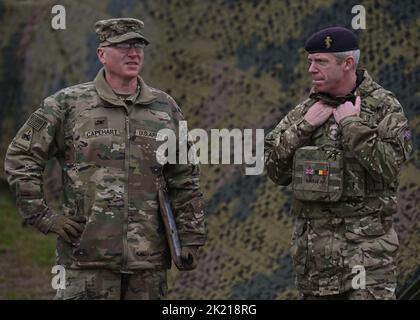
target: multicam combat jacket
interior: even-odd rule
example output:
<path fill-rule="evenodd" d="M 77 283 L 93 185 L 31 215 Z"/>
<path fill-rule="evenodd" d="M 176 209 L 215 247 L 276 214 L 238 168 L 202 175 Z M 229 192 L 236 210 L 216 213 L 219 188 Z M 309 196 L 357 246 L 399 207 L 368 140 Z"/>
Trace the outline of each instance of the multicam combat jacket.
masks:
<path fill-rule="evenodd" d="M 201 246 L 205 241 L 204 214 L 199 187 L 199 167 L 189 164 L 161 164 L 157 161 L 155 152 L 161 142 L 156 140 L 157 131 L 164 128 L 172 129 L 178 135 L 179 121 L 184 119 L 180 109 L 172 98 L 164 92 L 150 87 L 139 77 L 140 92 L 130 108 L 115 94 L 107 83 L 102 68 L 93 82 L 78 85 L 64 89 L 45 99 L 41 107 L 34 112 L 20 130 L 8 148 L 5 165 L 9 183 L 16 196 L 18 208 L 25 221 L 46 233 L 49 228 L 49 218 L 52 212 L 48 207 L 44 197 L 42 175 L 46 161 L 55 156 L 62 167 L 64 200 L 62 215 L 84 215 L 89 219 L 81 236 L 72 247 L 59 238 L 57 244 L 58 264 L 74 268 L 105 268 L 122 271 L 168 266 L 168 249 L 162 222 L 158 211 L 157 188 L 160 177 L 164 176 L 176 217 L 182 246 L 196 245 Z"/>

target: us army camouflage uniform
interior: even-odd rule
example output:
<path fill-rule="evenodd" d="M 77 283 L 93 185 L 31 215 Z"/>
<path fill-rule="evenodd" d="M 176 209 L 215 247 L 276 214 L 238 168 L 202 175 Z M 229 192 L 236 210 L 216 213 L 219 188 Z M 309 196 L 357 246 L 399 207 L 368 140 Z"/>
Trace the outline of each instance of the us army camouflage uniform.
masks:
<path fill-rule="evenodd" d="M 58 289 L 55 298 L 57 300 L 152 300 L 163 299 L 167 293 L 167 285 L 166 270 L 162 269 L 150 269 L 138 270 L 132 274 L 122 274 L 105 269 L 99 270 L 90 270 L 86 269 L 82 270 L 67 269 L 65 279 L 67 287 Z"/>
<path fill-rule="evenodd" d="M 297 106 L 265 137 L 265 160 L 269 177 L 278 185 L 298 184 L 302 177 L 295 176 L 293 184 L 293 161 L 296 151 L 305 146 L 318 146 L 332 144 L 340 146 L 344 153 L 343 193 L 337 202 L 305 201 L 296 199 L 296 189 L 291 212 L 296 219 L 292 242 L 292 254 L 296 275 L 296 284 L 300 293 L 308 297 L 325 297 L 331 295 L 340 295 L 352 299 L 395 299 L 396 271 L 395 260 L 399 245 L 398 239 L 392 223 L 392 214 L 396 212 L 397 177 L 403 163 L 407 158 L 412 149 L 407 119 L 400 104 L 391 92 L 387 91 L 373 81 L 366 71 L 359 70 L 358 74 L 363 76 L 362 81 L 355 91 L 353 97 L 360 95 L 362 103 L 360 116 L 352 116 L 345 118 L 338 126 L 332 116 L 320 128 L 315 128 L 302 118 L 307 110 L 322 96 L 313 89 L 309 98 Z M 352 279 L 359 274 L 358 268 L 352 271 L 354 266 L 364 266 L 366 274 L 366 290 L 353 290 Z M 309 168 L 306 174 L 313 174 Z"/>
<path fill-rule="evenodd" d="M 168 128 L 174 130 L 178 137 L 178 123 L 184 118 L 180 109 L 172 98 L 164 92 L 147 86 L 139 76 L 139 92 L 130 109 L 123 100 L 116 96 L 104 78 L 104 70 L 101 69 L 93 82 L 78 85 L 64 89 L 45 99 L 40 108 L 35 111 L 19 131 L 7 151 L 5 167 L 9 183 L 16 196 L 18 208 L 24 220 L 44 233 L 48 232 L 51 223 L 50 218 L 53 213 L 46 204 L 43 189 L 42 173 L 47 160 L 56 156 L 62 168 L 64 195 L 63 212 L 57 213 L 69 216 L 82 215 L 87 217 L 86 227 L 73 247 L 58 237 L 57 244 L 57 264 L 75 270 L 72 275 L 77 274 L 77 269 L 111 270 L 106 276 L 102 273 L 97 279 L 113 277 L 112 272 L 132 274 L 140 270 L 157 270 L 155 277 L 165 280 L 166 274 L 162 275 L 169 266 L 169 253 L 162 222 L 158 211 L 157 186 L 162 176 L 165 180 L 176 218 L 180 238 L 183 246 L 202 246 L 206 240 L 203 207 L 201 201 L 202 195 L 199 189 L 199 166 L 187 164 L 167 164 L 163 166 L 157 162 L 155 152 L 161 142 L 155 140 L 159 129 Z M 91 278 L 91 284 L 93 275 L 86 271 L 80 277 Z M 166 284 L 159 285 L 163 293 Z M 130 281 L 137 282 L 134 276 Z"/>

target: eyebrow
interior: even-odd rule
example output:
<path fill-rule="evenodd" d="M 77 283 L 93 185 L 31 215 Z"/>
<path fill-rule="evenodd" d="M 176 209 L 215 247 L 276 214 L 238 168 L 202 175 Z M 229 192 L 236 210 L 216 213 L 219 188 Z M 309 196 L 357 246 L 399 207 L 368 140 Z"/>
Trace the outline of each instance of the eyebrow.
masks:
<path fill-rule="evenodd" d="M 308 61 L 311 62 L 309 61 L 322 62 L 328 62 L 329 60 L 325 58 L 319 58 L 321 57 L 315 58 L 313 59 L 308 57 Z"/>

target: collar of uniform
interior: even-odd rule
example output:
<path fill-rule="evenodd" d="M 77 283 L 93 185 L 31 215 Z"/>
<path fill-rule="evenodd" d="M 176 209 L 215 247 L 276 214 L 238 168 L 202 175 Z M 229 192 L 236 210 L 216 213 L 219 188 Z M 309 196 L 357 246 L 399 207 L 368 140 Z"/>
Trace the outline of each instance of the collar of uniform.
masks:
<path fill-rule="evenodd" d="M 363 71 L 363 80 L 357 88 L 356 87 L 355 94 L 357 96 L 361 96 L 361 97 L 369 95 L 370 93 L 378 88 L 378 85 L 376 84 L 368 73 L 367 70 L 363 69 L 359 69 L 359 70 Z"/>
<path fill-rule="evenodd" d="M 138 81 L 140 90 L 140 93 L 137 97 L 136 102 L 138 104 L 148 104 L 154 101 L 157 97 L 154 93 L 150 88 L 139 75 L 138 77 Z"/>
<path fill-rule="evenodd" d="M 114 105 L 125 106 L 125 103 L 120 99 L 116 95 L 105 79 L 105 72 L 104 68 L 101 68 L 98 73 L 94 80 L 94 84 L 97 91 L 100 97 L 104 100 Z M 153 102 L 157 98 L 149 87 L 148 87 L 140 76 L 138 76 L 138 81 L 140 89 L 140 93 L 137 97 L 135 104 L 147 104 Z"/>
<path fill-rule="evenodd" d="M 121 100 L 125 102 L 130 102 L 130 104 L 135 104 L 140 93 L 140 86 L 138 85 L 136 89 L 135 93 L 131 94 L 132 95 L 123 94 L 119 94 L 114 92 L 118 97 Z"/>

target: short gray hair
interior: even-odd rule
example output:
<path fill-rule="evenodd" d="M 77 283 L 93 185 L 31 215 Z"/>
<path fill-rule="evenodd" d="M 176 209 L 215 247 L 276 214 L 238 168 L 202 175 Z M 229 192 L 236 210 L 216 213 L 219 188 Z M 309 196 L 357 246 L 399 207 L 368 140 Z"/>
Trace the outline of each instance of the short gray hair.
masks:
<path fill-rule="evenodd" d="M 343 61 L 346 57 L 351 56 L 353 57 L 355 63 L 353 69 L 356 69 L 359 61 L 360 55 L 360 49 L 356 49 L 356 50 L 341 52 L 332 53 L 336 59 L 339 63 Z"/>

